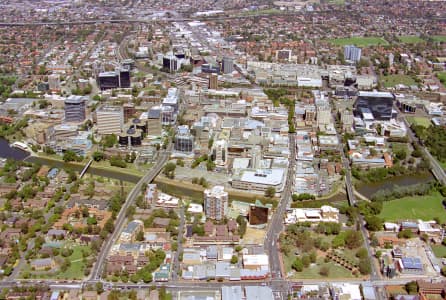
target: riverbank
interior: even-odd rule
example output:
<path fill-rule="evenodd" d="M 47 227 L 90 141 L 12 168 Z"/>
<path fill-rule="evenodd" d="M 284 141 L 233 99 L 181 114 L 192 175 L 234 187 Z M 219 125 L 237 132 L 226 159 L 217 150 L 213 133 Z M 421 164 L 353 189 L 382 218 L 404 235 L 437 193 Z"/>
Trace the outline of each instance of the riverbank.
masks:
<path fill-rule="evenodd" d="M 396 176 L 386 179 L 382 181 L 370 183 L 364 183 L 357 181 L 355 183 L 355 190 L 364 197 L 368 199 L 371 199 L 375 193 L 381 190 L 389 190 L 393 189 L 397 186 L 403 187 L 418 184 L 427 183 L 435 180 L 431 173 L 427 172 L 419 174 L 413 174 L 400 176 Z"/>
<path fill-rule="evenodd" d="M 188 182 L 180 180 L 175 180 L 169 179 L 163 176 L 159 176 L 155 178 L 154 183 L 156 183 L 161 191 L 178 197 L 186 197 L 190 199 L 195 202 L 203 203 L 203 191 L 206 190 L 202 186 Z M 228 193 L 229 201 L 243 201 L 253 203 L 257 200 L 259 200 L 264 204 L 271 203 L 275 207 L 277 206 L 279 199 L 277 198 L 268 198 L 255 194 L 229 188 L 224 188 Z"/>
<path fill-rule="evenodd" d="M 95 165 L 95 161 L 88 169 L 86 173 L 98 176 L 105 177 L 136 183 L 141 179 L 144 174 L 136 169 L 129 169 L 113 167 L 99 166 Z M 42 155 L 38 156 L 30 156 L 25 159 L 25 161 L 62 169 L 70 169 L 77 172 L 81 172 L 85 166 L 88 161 L 87 159 L 83 162 L 64 162 L 61 157 L 56 157 L 48 155 Z"/>

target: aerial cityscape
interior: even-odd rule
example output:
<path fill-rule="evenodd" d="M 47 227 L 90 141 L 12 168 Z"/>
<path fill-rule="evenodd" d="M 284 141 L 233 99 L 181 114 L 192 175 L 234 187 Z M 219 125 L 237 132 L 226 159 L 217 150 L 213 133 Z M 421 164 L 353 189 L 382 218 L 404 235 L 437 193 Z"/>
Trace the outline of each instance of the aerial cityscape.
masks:
<path fill-rule="evenodd" d="M 422 0 L 35 0 L 1 0 L 0 5 L 0 217 L 0 299 L 82 300 L 148 299 L 153 300 L 269 300 L 302 299 L 351 300 L 405 300 L 446 299 L 446 1 Z"/>

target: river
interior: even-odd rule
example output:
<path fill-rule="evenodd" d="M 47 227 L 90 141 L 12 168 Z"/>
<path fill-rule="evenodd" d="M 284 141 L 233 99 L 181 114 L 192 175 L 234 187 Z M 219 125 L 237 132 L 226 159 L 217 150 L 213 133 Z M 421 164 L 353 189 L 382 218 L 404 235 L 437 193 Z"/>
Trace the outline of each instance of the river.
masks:
<path fill-rule="evenodd" d="M 6 139 L 0 138 L 0 157 L 3 158 L 12 158 L 18 160 L 22 160 L 29 156 L 29 153 L 20 149 L 16 148 L 10 146 L 8 141 Z"/>
<path fill-rule="evenodd" d="M 359 185 L 356 189 L 358 192 L 368 198 L 372 198 L 373 194 L 380 190 L 392 189 L 396 186 L 408 186 L 418 184 L 427 183 L 431 181 L 435 180 L 431 173 L 427 172 L 420 174 L 414 174 L 403 176 L 398 176 L 391 178 L 385 180 L 385 181 L 363 184 Z"/>

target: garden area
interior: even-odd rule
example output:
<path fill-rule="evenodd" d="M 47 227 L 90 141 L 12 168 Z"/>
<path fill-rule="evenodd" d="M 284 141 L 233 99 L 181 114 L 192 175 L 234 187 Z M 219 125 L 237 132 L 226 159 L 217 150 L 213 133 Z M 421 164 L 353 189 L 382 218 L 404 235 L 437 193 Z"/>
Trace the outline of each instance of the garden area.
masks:
<path fill-rule="evenodd" d="M 363 239 L 360 232 L 351 230 L 341 231 L 341 226 L 337 223 L 321 223 L 314 227 L 306 223 L 289 225 L 286 230 L 280 237 L 280 246 L 283 257 L 284 266 L 289 278 L 295 279 L 318 278 L 353 278 L 370 273 L 370 261 L 366 250 L 362 248 Z"/>
<path fill-rule="evenodd" d="M 54 248 L 53 251 L 54 255 L 53 258 L 55 262 L 55 268 L 48 268 L 44 270 L 33 270 L 30 264 L 28 264 L 22 269 L 21 277 L 25 279 L 32 278 L 39 278 L 46 279 L 44 278 L 59 279 L 82 279 L 88 275 L 86 269 L 91 267 L 95 258 L 91 257 L 92 253 L 92 248 L 86 245 L 66 245 L 61 248 Z"/>

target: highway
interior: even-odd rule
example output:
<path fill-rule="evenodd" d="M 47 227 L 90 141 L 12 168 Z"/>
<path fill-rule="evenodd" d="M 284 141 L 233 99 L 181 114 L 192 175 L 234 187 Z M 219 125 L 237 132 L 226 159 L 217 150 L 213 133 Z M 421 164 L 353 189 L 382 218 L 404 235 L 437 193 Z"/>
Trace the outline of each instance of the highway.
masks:
<path fill-rule="evenodd" d="M 128 209 L 134 202 L 137 197 L 141 192 L 141 187 L 145 184 L 151 182 L 159 173 L 162 169 L 164 165 L 168 160 L 170 156 L 170 150 L 171 146 L 170 144 L 168 150 L 164 151 L 160 154 L 156 163 L 141 179 L 134 187 L 128 195 L 125 202 L 122 207 L 119 213 L 115 222 L 115 229 L 108 239 L 103 245 L 99 254 L 97 260 L 92 269 L 90 277 L 91 280 L 98 280 L 101 278 L 105 263 L 106 263 L 106 258 L 111 248 L 116 241 L 121 231 L 126 219 L 126 213 Z"/>

